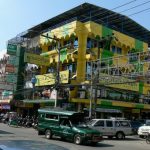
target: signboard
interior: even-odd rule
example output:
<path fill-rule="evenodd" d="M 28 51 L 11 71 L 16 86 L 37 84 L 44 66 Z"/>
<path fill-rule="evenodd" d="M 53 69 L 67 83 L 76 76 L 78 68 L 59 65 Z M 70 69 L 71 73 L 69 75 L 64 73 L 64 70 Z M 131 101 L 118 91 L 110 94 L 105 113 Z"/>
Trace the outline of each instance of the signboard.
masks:
<path fill-rule="evenodd" d="M 132 109 L 132 113 L 140 113 L 140 109 Z"/>
<path fill-rule="evenodd" d="M 34 54 L 29 53 L 25 53 L 24 58 L 24 62 L 28 62 L 29 63 L 38 65 L 43 66 L 49 66 L 50 64 L 50 59 L 49 58 Z"/>
<path fill-rule="evenodd" d="M 4 90 L 2 93 L 2 97 L 3 101 L 5 99 L 12 99 L 13 97 L 13 92 L 12 91 L 8 91 Z"/>
<path fill-rule="evenodd" d="M 37 81 L 35 85 L 36 86 L 40 86 L 51 85 L 55 84 L 56 76 L 52 73 L 48 73 L 50 74 L 38 75 L 36 77 Z M 65 84 L 69 82 L 69 70 L 65 70 L 67 71 L 61 71 L 60 74 L 60 84 L 63 84 L 61 83 Z"/>
<path fill-rule="evenodd" d="M 11 64 L 15 66 L 18 66 L 19 62 L 19 57 L 13 56 L 11 55 L 9 58 L 8 62 L 7 63 L 7 64 Z"/>
<path fill-rule="evenodd" d="M 0 89 L 9 90 L 9 91 L 13 91 L 13 89 L 14 85 L 12 84 L 10 84 L 0 83 Z"/>
<path fill-rule="evenodd" d="M 6 82 L 9 83 L 17 83 L 17 75 L 13 74 L 7 74 L 5 80 L 6 78 Z"/>
<path fill-rule="evenodd" d="M 9 110 L 10 110 L 10 105 L 2 105 L 2 109 Z"/>
<path fill-rule="evenodd" d="M 10 103 L 10 99 L 5 99 L 7 100 L 0 100 L 0 104 L 9 104 Z"/>
<path fill-rule="evenodd" d="M 9 54 L 12 55 L 10 54 L 15 55 L 17 51 L 17 45 L 12 44 L 8 44 L 7 47 L 7 54 Z"/>
<path fill-rule="evenodd" d="M 15 67 L 11 64 L 6 64 L 5 71 L 6 72 L 10 73 L 14 73 L 15 71 Z"/>
<path fill-rule="evenodd" d="M 112 87 L 114 88 L 128 90 L 135 91 L 139 91 L 139 83 L 135 82 L 135 80 L 128 79 L 124 77 L 118 76 L 114 76 L 101 73 L 100 76 L 100 84 L 103 84 L 108 87 Z"/>

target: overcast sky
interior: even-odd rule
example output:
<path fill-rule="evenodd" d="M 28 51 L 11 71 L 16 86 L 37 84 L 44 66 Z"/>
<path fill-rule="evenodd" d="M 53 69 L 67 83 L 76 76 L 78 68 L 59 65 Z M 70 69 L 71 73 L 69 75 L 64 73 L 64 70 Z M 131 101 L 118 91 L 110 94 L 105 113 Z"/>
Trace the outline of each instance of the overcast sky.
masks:
<path fill-rule="evenodd" d="M 85 1 L 86 0 L 0 0 L 0 58 L 1 56 L 2 50 L 6 49 L 6 41 L 16 36 L 17 34 L 22 32 L 40 23 L 53 17 L 85 2 Z M 139 23 L 146 28 L 150 30 L 150 1 L 146 0 L 87 0 L 86 2 L 88 2 L 111 10 L 116 7 L 126 3 L 131 2 L 130 4 L 123 7 L 119 7 L 119 8 L 113 11 L 120 12 L 124 10 L 129 9 L 128 11 L 122 12 L 122 14 L 129 15 L 147 9 L 147 11 L 144 11 L 135 15 L 131 16 L 132 19 Z M 138 5 L 140 6 L 133 9 L 132 7 L 136 6 Z"/>

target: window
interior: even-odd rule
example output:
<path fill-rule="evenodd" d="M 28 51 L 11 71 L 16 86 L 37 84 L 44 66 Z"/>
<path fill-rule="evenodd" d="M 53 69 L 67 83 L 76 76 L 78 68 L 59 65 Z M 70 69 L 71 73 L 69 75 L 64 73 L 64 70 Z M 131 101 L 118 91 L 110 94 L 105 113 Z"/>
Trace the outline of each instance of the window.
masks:
<path fill-rule="evenodd" d="M 130 127 L 130 124 L 126 121 L 118 121 L 120 122 L 120 126 L 125 127 Z"/>
<path fill-rule="evenodd" d="M 74 42 L 74 48 L 78 48 L 78 38 L 76 38 Z"/>
<path fill-rule="evenodd" d="M 106 126 L 109 127 L 113 127 L 113 122 L 111 121 L 106 121 Z"/>
<path fill-rule="evenodd" d="M 115 121 L 115 126 L 118 127 L 120 126 L 120 123 L 117 121 Z"/>
<path fill-rule="evenodd" d="M 87 48 L 92 48 L 92 42 L 90 38 L 88 38 L 87 41 Z"/>
<path fill-rule="evenodd" d="M 45 116 L 45 114 L 40 114 L 40 118 L 44 118 Z"/>
<path fill-rule="evenodd" d="M 66 119 L 62 121 L 61 125 L 69 127 L 71 127 L 70 121 L 67 119 Z"/>
<path fill-rule="evenodd" d="M 52 45 L 51 45 L 49 46 L 48 47 L 48 51 L 52 51 L 53 49 L 52 50 Z"/>
<path fill-rule="evenodd" d="M 114 53 L 121 54 L 122 52 L 122 48 L 114 46 L 112 46 L 112 52 Z"/>
<path fill-rule="evenodd" d="M 54 67 L 48 67 L 47 69 L 47 73 L 52 73 L 56 72 L 56 68 Z"/>
<path fill-rule="evenodd" d="M 116 53 L 116 47 L 114 46 L 112 46 L 112 52 L 115 53 Z"/>
<path fill-rule="evenodd" d="M 58 115 L 52 114 L 46 114 L 46 119 L 49 119 L 58 120 Z"/>
<path fill-rule="evenodd" d="M 96 122 L 94 126 L 97 126 L 104 127 L 104 121 L 100 121 Z"/>
<path fill-rule="evenodd" d="M 122 53 L 122 49 L 118 47 L 117 48 L 117 53 L 120 54 Z"/>

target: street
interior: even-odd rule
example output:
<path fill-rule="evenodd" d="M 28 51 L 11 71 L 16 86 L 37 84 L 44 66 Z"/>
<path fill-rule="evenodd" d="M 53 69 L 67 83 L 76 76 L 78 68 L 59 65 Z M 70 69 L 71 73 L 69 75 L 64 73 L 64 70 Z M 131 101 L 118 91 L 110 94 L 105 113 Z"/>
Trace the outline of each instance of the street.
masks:
<path fill-rule="evenodd" d="M 82 145 L 76 145 L 70 142 L 62 141 L 61 141 L 58 139 L 47 140 L 44 136 L 39 136 L 37 135 L 37 131 L 31 128 L 21 128 L 9 127 L 8 125 L 0 123 L 0 150 L 28 150 L 32 149 L 37 150 L 48 150 L 46 149 L 53 150 L 92 150 L 90 149 L 96 150 L 100 148 L 102 150 L 117 150 L 115 149 L 122 150 L 130 149 L 135 150 L 148 150 L 150 149 L 150 145 L 146 144 L 145 140 L 141 139 L 140 139 L 136 136 L 127 137 L 125 140 L 116 140 L 115 138 L 111 140 L 104 138 L 104 141 L 100 142 L 97 146 L 92 146 L 86 145 L 88 146 Z"/>

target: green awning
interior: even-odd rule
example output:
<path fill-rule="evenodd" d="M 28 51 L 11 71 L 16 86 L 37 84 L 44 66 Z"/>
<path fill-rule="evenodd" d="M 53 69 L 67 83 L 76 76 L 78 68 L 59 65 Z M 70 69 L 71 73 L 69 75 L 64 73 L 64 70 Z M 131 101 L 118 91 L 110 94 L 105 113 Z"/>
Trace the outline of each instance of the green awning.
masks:
<path fill-rule="evenodd" d="M 26 99 L 28 100 L 23 100 L 24 103 L 55 103 L 55 100 L 53 99 L 46 99 L 48 100 L 43 99 L 31 100 Z"/>

